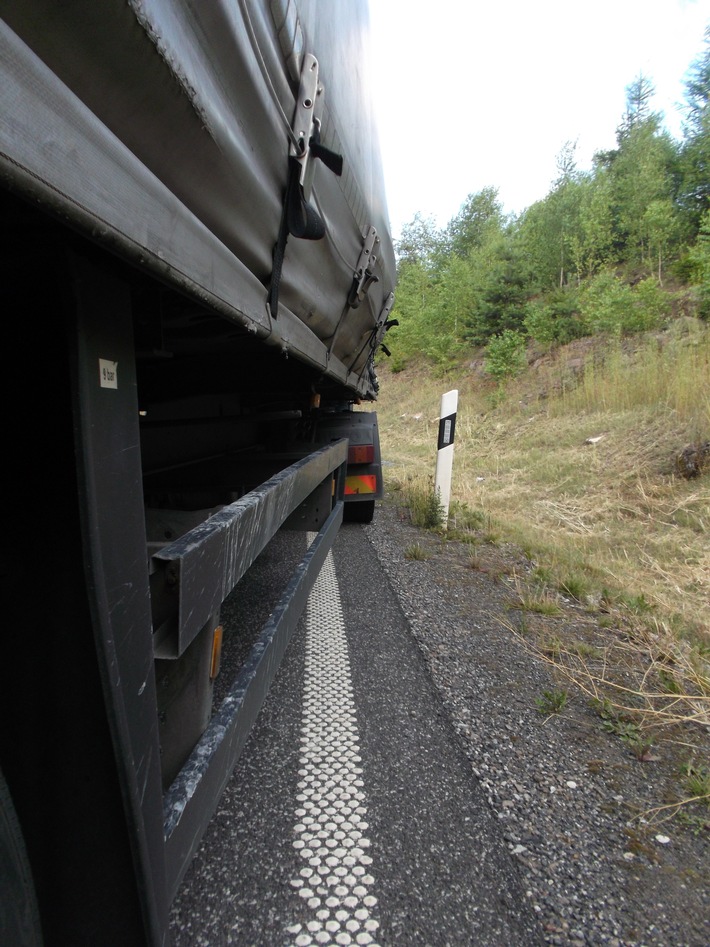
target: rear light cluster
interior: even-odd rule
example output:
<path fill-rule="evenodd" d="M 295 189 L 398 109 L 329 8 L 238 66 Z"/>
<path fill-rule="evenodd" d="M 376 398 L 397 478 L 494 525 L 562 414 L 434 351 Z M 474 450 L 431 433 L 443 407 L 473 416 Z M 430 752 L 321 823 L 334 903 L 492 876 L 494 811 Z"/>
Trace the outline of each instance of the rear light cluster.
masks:
<path fill-rule="evenodd" d="M 367 444 L 363 445 L 350 445 L 348 451 L 348 464 L 369 464 L 374 462 L 375 453 L 373 444 Z"/>

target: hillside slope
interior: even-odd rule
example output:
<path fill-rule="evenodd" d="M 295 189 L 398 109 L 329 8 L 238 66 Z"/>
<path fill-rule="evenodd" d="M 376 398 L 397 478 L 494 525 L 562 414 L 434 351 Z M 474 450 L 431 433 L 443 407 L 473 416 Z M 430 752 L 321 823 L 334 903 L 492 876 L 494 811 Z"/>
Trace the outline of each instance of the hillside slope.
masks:
<path fill-rule="evenodd" d="M 633 605 L 666 629 L 706 650 L 710 645 L 710 458 L 687 480 L 677 460 L 690 445 L 701 451 L 710 438 L 710 329 L 697 319 L 677 319 L 666 331 L 611 343 L 599 337 L 579 340 L 550 353 L 528 349 L 528 370 L 501 390 L 485 373 L 481 356 L 466 360 L 442 378 L 423 363 L 395 374 L 381 365 L 381 393 L 378 405 L 386 476 L 392 488 L 425 490 L 434 472 L 440 395 L 448 389 L 460 389 L 454 465 L 452 525 L 463 524 L 472 514 L 486 524 L 487 531 L 516 542 L 536 561 L 549 582 L 575 592 L 581 601 L 592 604 L 605 600 Z"/>

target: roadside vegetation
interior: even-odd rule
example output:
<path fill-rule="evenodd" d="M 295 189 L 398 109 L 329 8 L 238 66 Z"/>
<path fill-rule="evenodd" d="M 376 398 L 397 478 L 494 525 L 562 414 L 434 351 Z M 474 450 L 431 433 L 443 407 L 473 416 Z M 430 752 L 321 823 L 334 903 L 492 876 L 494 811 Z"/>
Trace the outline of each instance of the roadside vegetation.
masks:
<path fill-rule="evenodd" d="M 484 347 L 486 371 L 499 382 L 517 374 L 524 366 L 524 350 L 527 339 L 545 349 L 600 333 L 615 338 L 661 328 L 679 314 L 710 317 L 710 30 L 708 26 L 704 50 L 687 74 L 683 140 L 675 141 L 663 127 L 662 116 L 652 110 L 654 91 L 652 81 L 641 75 L 627 87 L 626 109 L 617 128 L 617 148 L 596 154 L 591 171 L 577 169 L 574 142 L 566 142 L 557 158 L 558 175 L 547 196 L 516 217 L 506 217 L 494 186 L 468 196 L 457 213 L 442 230 L 430 219 L 417 215 L 404 229 L 397 244 L 398 278 L 395 311 L 399 324 L 387 337 L 395 373 L 425 357 L 443 372 L 474 347 Z M 667 293 L 669 287 L 688 291 Z"/>
<path fill-rule="evenodd" d="M 428 528 L 440 526 L 432 484 L 436 455 L 439 398 L 443 390 L 457 386 L 459 396 L 449 533 L 472 542 L 515 541 L 539 566 L 539 577 L 561 593 L 591 607 L 613 600 L 630 612 L 667 625 L 678 636 L 710 651 L 710 456 L 689 479 L 684 476 L 683 456 L 710 439 L 710 327 L 696 319 L 659 333 L 636 338 L 632 347 L 609 347 L 602 339 L 569 345 L 538 359 L 533 347 L 528 350 L 534 364 L 501 392 L 481 369 L 464 362 L 443 379 L 423 365 L 395 374 L 382 372 L 382 394 L 378 405 L 386 479 L 391 489 L 405 496 L 415 524 Z M 569 373 L 568 363 L 581 361 L 589 368 Z M 624 384 L 624 377 L 638 378 L 637 386 Z"/>
<path fill-rule="evenodd" d="M 652 86 L 643 76 L 630 86 L 615 151 L 598 155 L 592 172 L 577 172 L 572 144 L 559 155 L 559 177 L 548 196 L 515 220 L 504 218 L 494 188 L 470 196 L 444 231 L 418 216 L 404 232 L 398 248 L 400 277 L 395 314 L 400 323 L 387 340 L 393 358 L 379 366 L 381 394 L 378 410 L 388 486 L 419 526 L 441 531 L 440 510 L 432 489 L 440 393 L 459 388 L 453 488 L 447 535 L 470 544 L 470 567 L 475 570 L 483 543 L 513 544 L 524 552 L 530 568 L 512 579 L 520 620 L 511 620 L 509 628 L 556 671 L 560 688 L 541 696 L 540 711 L 558 713 L 574 691 L 592 703 L 605 730 L 625 740 L 640 760 L 653 759 L 653 745 L 661 738 L 685 747 L 682 800 L 659 807 L 659 815 L 673 815 L 688 798 L 708 811 L 708 768 L 691 733 L 710 730 L 710 140 L 710 29 L 704 53 L 690 71 L 684 141 L 672 140 L 651 108 Z M 562 600 L 597 618 L 594 633 L 585 640 L 552 639 L 547 627 Z"/>
<path fill-rule="evenodd" d="M 701 430 L 710 432 L 710 327 L 698 320 L 658 333 L 637 337 L 631 347 L 610 348 L 600 339 L 565 346 L 539 360 L 532 345 L 527 352 L 533 364 L 501 392 L 481 368 L 464 361 L 444 379 L 425 365 L 382 375 L 382 396 L 378 406 L 387 491 L 408 518 L 441 542 L 456 541 L 469 550 L 465 564 L 474 571 L 482 569 L 485 548 L 497 547 L 499 564 L 491 578 L 510 586 L 510 612 L 504 627 L 553 670 L 560 692 L 586 701 L 597 714 L 600 728 L 624 741 L 638 761 L 653 761 L 655 745 L 677 743 L 679 796 L 658 805 L 658 818 L 674 815 L 691 799 L 700 807 L 699 824 L 710 825 L 710 794 L 689 795 L 684 786 L 705 786 L 710 715 L 710 463 L 689 479 L 678 472 L 678 459 Z M 440 394 L 451 387 L 459 387 L 452 502 L 445 531 L 433 487 Z M 649 369 L 666 351 L 689 385 L 687 397 L 675 398 L 676 373 Z M 629 397 L 620 366 L 644 378 L 643 396 Z M 573 608 L 586 619 L 584 633 L 567 631 L 563 609 Z M 405 552 L 408 559 L 431 557 L 434 547 L 422 542 Z M 585 385 L 585 371 L 569 374 L 567 365 L 582 358 L 593 376 Z M 604 389 L 603 403 L 588 402 L 587 385 Z M 545 694 L 541 706 L 554 712 Z"/>

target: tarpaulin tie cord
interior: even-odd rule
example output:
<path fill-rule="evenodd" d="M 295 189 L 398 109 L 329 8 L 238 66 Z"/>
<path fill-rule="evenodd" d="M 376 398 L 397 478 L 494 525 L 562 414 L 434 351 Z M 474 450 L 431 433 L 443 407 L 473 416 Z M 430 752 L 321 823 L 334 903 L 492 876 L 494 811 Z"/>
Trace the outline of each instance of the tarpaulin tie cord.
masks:
<path fill-rule="evenodd" d="M 360 358 L 365 348 L 369 345 L 373 354 L 377 347 L 378 342 L 390 328 L 400 325 L 397 319 L 387 321 L 383 324 L 375 326 L 371 331 L 368 337 L 359 350 L 355 358 L 348 368 L 348 371 L 352 371 L 355 365 Z M 390 357 L 391 353 L 385 345 L 380 346 L 387 356 Z"/>
<path fill-rule="evenodd" d="M 277 318 L 279 290 L 286 247 L 289 234 L 299 239 L 320 240 L 325 236 L 325 226 L 320 216 L 312 205 L 306 199 L 301 182 L 301 164 L 296 157 L 290 156 L 288 181 L 277 242 L 274 247 L 272 257 L 272 270 L 268 300 L 272 318 Z M 336 175 L 341 176 L 343 169 L 343 157 L 320 144 L 320 134 L 317 128 L 309 142 L 309 152 L 311 157 L 319 159 Z"/>

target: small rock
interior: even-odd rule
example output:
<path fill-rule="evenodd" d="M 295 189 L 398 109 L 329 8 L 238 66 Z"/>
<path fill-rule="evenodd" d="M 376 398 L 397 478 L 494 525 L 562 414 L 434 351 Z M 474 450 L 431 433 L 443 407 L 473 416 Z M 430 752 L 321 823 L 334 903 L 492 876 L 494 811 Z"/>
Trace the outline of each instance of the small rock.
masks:
<path fill-rule="evenodd" d="M 669 844 L 671 840 L 667 835 L 657 834 L 655 837 L 656 841 L 661 844 Z"/>

